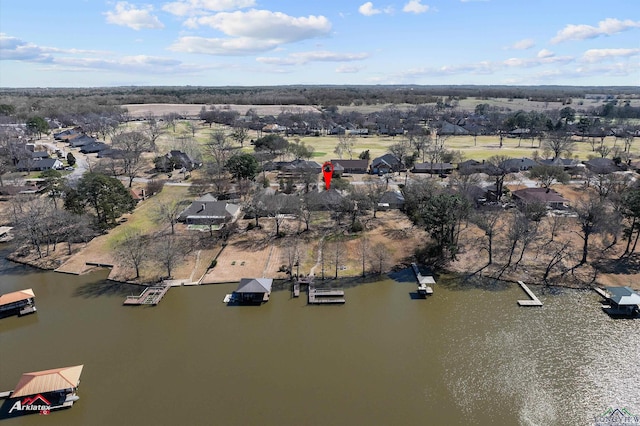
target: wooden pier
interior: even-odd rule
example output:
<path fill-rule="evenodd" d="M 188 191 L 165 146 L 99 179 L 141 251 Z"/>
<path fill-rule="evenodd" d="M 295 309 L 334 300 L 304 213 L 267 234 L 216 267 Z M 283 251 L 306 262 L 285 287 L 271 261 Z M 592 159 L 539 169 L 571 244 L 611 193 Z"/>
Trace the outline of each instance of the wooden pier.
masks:
<path fill-rule="evenodd" d="M 611 297 L 605 290 L 598 287 L 593 287 L 593 290 L 603 297 L 603 298 L 607 300 Z"/>
<path fill-rule="evenodd" d="M 123 304 L 126 305 L 157 305 L 171 287 L 171 285 L 163 285 L 159 286 L 151 286 L 146 288 L 140 295 L 136 296 L 127 296 L 127 297 Z"/>
<path fill-rule="evenodd" d="M 414 263 L 411 264 L 418 286 L 418 295 L 424 296 L 433 294 L 433 289 L 429 284 L 435 285 L 435 279 L 431 276 L 423 276 L 420 272 L 418 266 Z"/>
<path fill-rule="evenodd" d="M 517 301 L 519 306 L 536 306 L 540 307 L 544 305 L 543 304 L 538 298 L 522 281 L 518 281 L 518 283 L 521 287 L 527 294 L 530 298 L 530 300 L 519 300 Z"/>
<path fill-rule="evenodd" d="M 308 304 L 343 304 L 347 301 L 344 298 L 344 291 L 341 289 L 319 289 L 309 284 L 308 295 Z"/>

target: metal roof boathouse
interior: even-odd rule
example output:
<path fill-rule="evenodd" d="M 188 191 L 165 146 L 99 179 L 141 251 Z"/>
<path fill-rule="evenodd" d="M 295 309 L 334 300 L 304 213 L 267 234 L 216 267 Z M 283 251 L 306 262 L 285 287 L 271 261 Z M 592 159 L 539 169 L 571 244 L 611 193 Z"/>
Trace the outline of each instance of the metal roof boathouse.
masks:
<path fill-rule="evenodd" d="M 15 315 L 21 316 L 36 312 L 35 300 L 35 296 L 32 289 L 26 289 L 0 295 L 0 318 Z"/>
<path fill-rule="evenodd" d="M 0 419 L 15 417 L 34 413 L 47 414 L 51 411 L 71 407 L 79 398 L 76 394 L 80 381 L 83 365 L 73 366 L 33 372 L 23 374 L 12 392 L 5 392 L 1 395 L 7 398 L 0 408 Z"/>

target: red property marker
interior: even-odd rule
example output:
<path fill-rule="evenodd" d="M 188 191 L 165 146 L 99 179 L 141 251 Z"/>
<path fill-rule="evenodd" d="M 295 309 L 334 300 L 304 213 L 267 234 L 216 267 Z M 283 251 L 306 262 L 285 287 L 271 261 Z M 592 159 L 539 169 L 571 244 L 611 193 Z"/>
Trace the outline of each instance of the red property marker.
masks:
<path fill-rule="evenodd" d="M 334 166 L 331 162 L 327 161 L 322 165 L 322 169 L 326 188 L 326 190 L 329 190 L 332 177 L 333 176 Z"/>

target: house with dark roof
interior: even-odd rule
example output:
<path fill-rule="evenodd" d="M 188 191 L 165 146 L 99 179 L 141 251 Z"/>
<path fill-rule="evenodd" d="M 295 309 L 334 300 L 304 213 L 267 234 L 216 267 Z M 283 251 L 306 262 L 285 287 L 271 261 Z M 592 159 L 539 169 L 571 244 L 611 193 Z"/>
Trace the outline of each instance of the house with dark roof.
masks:
<path fill-rule="evenodd" d="M 71 136 L 75 135 L 79 135 L 81 133 L 76 129 L 69 129 L 59 132 L 53 134 L 55 140 L 66 140 Z"/>
<path fill-rule="evenodd" d="M 334 175 L 338 176 L 338 173 L 342 174 L 343 173 L 367 173 L 369 166 L 369 161 L 365 159 L 348 159 L 332 159 L 331 162 L 334 166 Z"/>
<path fill-rule="evenodd" d="M 438 135 L 467 135 L 470 133 L 465 128 L 458 125 L 447 122 L 443 122 L 441 126 L 437 131 Z"/>
<path fill-rule="evenodd" d="M 457 169 L 460 173 L 466 175 L 476 173 L 482 173 L 486 171 L 486 167 L 485 162 L 481 162 L 471 159 L 458 163 Z"/>
<path fill-rule="evenodd" d="M 27 159 L 23 159 L 18 162 L 16 166 L 18 171 L 31 171 L 58 170 L 63 168 L 63 163 L 58 159 L 46 158 L 39 160 Z"/>
<path fill-rule="evenodd" d="M 319 174 L 321 171 L 321 165 L 315 161 L 305 160 L 299 159 L 287 163 L 282 166 L 282 170 L 289 173 L 299 174 L 306 173 L 314 173 Z"/>
<path fill-rule="evenodd" d="M 242 278 L 234 294 L 236 300 L 238 300 L 242 303 L 247 303 L 260 304 L 268 301 L 272 288 L 273 280 L 269 278 Z"/>
<path fill-rule="evenodd" d="M 222 226 L 226 223 L 231 223 L 238 219 L 240 212 L 240 206 L 223 201 L 218 201 L 212 194 L 207 194 L 195 201 L 179 215 L 178 220 L 188 225 L 210 225 Z"/>
<path fill-rule="evenodd" d="M 521 171 L 526 171 L 530 169 L 538 164 L 533 160 L 525 157 L 523 158 L 516 158 L 508 159 L 504 161 L 500 164 L 500 169 L 505 170 L 511 173 L 515 173 Z"/>
<path fill-rule="evenodd" d="M 616 171 L 620 171 L 621 169 L 613 160 L 606 158 L 593 158 L 583 163 L 587 169 L 596 174 L 607 174 L 612 173 Z"/>
<path fill-rule="evenodd" d="M 414 173 L 418 173 L 439 174 L 449 174 L 453 171 L 455 167 L 450 163 L 416 163 L 411 171 Z"/>
<path fill-rule="evenodd" d="M 181 151 L 177 150 L 171 150 L 167 155 L 167 157 L 173 160 L 176 165 L 180 168 L 184 168 L 187 170 L 192 170 L 201 166 L 203 163 L 198 163 L 192 158 L 187 154 Z"/>
<path fill-rule="evenodd" d="M 548 165 L 552 166 L 561 167 L 566 171 L 569 171 L 574 169 L 580 167 L 580 163 L 576 160 L 569 158 L 562 158 L 558 157 L 553 159 L 547 159 L 539 160 L 539 163 L 543 165 Z"/>
<path fill-rule="evenodd" d="M 73 138 L 69 138 L 68 142 L 71 147 L 78 148 L 83 146 L 86 145 L 98 142 L 96 139 L 85 134 L 83 134 Z"/>
<path fill-rule="evenodd" d="M 318 192 L 309 192 L 309 208 L 314 211 L 330 211 L 338 209 L 342 204 L 344 198 L 340 192 L 335 189 L 331 188 L 331 189 Z"/>
<path fill-rule="evenodd" d="M 552 189 L 540 188 L 526 188 L 524 189 L 516 190 L 512 192 L 512 196 L 515 201 L 522 205 L 537 203 L 545 204 L 549 208 L 559 210 L 566 209 L 570 202 Z"/>
<path fill-rule="evenodd" d="M 403 210 L 405 205 L 405 199 L 403 195 L 398 191 L 386 191 L 381 197 L 378 203 L 378 210 L 389 210 L 394 209 Z"/>
<path fill-rule="evenodd" d="M 80 152 L 85 154 L 96 153 L 100 152 L 104 150 L 108 149 L 108 145 L 102 142 L 99 142 L 95 141 L 97 142 L 87 144 L 82 146 L 80 150 Z"/>
<path fill-rule="evenodd" d="M 34 160 L 39 160 L 43 159 L 50 158 L 48 152 L 44 151 L 33 151 L 35 152 L 31 152 L 31 158 Z"/>
<path fill-rule="evenodd" d="M 388 153 L 380 157 L 375 158 L 371 163 L 370 170 L 372 174 L 383 174 L 390 173 L 402 170 L 402 165 L 399 159 L 393 155 Z"/>

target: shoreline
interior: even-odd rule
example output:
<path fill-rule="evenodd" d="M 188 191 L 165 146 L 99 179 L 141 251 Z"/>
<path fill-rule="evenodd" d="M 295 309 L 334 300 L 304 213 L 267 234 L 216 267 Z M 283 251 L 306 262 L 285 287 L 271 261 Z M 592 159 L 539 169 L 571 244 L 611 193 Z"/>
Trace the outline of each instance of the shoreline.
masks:
<path fill-rule="evenodd" d="M 462 271 L 451 269 L 443 269 L 441 273 L 433 273 L 437 283 L 443 284 L 441 278 L 446 282 L 456 280 L 466 286 L 487 287 L 498 283 L 515 285 L 524 280 L 508 277 L 495 278 L 490 276 L 478 275 L 470 271 Z M 329 287 L 338 287 L 350 288 L 368 284 L 372 284 L 389 279 L 400 282 L 405 282 L 394 279 L 393 274 L 404 274 L 411 268 L 409 264 L 396 264 L 388 271 L 382 274 L 368 275 L 364 277 L 360 275 L 350 276 L 341 276 L 336 279 L 332 278 L 318 279 L 316 282 Z M 80 273 L 69 271 L 60 271 L 37 262 L 21 259 L 14 256 L 14 252 L 9 252 L 4 258 L 9 261 L 19 265 L 33 268 L 42 271 L 49 271 L 64 274 L 80 276 L 94 272 L 100 269 L 112 269 L 112 265 L 101 265 L 86 263 L 90 268 Z M 595 287 L 601 287 L 605 285 L 599 283 L 589 284 L 585 283 L 581 284 L 561 283 L 546 284 L 533 281 L 529 281 L 525 284 L 548 288 L 559 288 L 575 290 L 591 290 Z M 289 291 L 295 280 L 290 279 L 274 278 L 274 291 Z M 156 284 L 151 282 L 147 283 L 106 278 L 112 282 L 124 285 L 133 285 L 141 287 L 146 287 Z M 233 284 L 237 284 L 237 281 L 228 281 L 226 282 L 208 282 L 191 285 L 180 284 L 175 287 L 190 287 Z M 168 281 L 183 281 L 180 279 L 174 279 Z M 412 277 L 407 283 L 415 281 Z"/>

